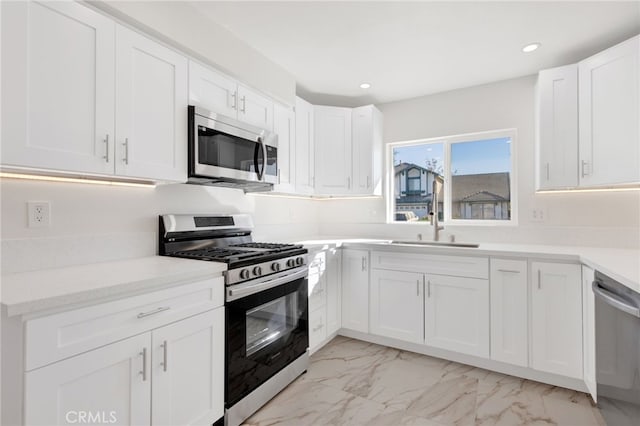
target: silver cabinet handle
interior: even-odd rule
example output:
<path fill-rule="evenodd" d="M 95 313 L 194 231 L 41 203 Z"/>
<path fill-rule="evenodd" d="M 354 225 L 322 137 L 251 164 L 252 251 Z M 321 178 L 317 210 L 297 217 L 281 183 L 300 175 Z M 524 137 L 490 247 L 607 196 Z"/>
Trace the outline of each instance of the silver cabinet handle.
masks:
<path fill-rule="evenodd" d="M 242 104 L 241 112 L 244 113 L 246 113 L 246 96 L 242 96 L 241 100 Z"/>
<path fill-rule="evenodd" d="M 550 174 L 550 170 L 549 172 L 550 166 L 548 162 L 546 164 L 546 179 L 549 180 Z"/>
<path fill-rule="evenodd" d="M 370 176 L 367 176 L 367 188 L 370 188 Z"/>
<path fill-rule="evenodd" d="M 541 289 L 541 271 L 539 268 L 537 272 L 538 285 L 538 289 Z"/>
<path fill-rule="evenodd" d="M 168 343 L 166 339 L 161 346 L 163 347 L 163 361 L 161 364 L 165 373 L 167 370 L 167 361 Z"/>
<path fill-rule="evenodd" d="M 128 165 L 129 163 L 129 145 L 128 138 L 125 138 L 125 143 L 124 141 L 123 145 L 125 149 L 125 154 L 123 160 L 124 163 Z"/>
<path fill-rule="evenodd" d="M 503 269 L 498 269 L 499 272 L 510 273 L 519 273 L 521 272 L 517 270 Z"/>
<path fill-rule="evenodd" d="M 144 382 L 145 381 L 147 380 L 147 348 L 145 347 L 139 355 L 141 355 L 143 359 L 143 363 L 142 370 L 139 374 L 141 374 Z"/>
<path fill-rule="evenodd" d="M 278 183 L 279 185 L 281 182 L 281 172 L 279 168 L 277 169 Z"/>
<path fill-rule="evenodd" d="M 362 265 L 361 270 L 364 272 L 366 269 L 366 257 L 363 256 L 362 259 Z"/>
<path fill-rule="evenodd" d="M 347 177 L 347 189 L 350 189 L 351 187 L 351 177 Z"/>
<path fill-rule="evenodd" d="M 431 284 L 430 280 L 427 280 L 427 297 L 430 298 L 431 294 Z"/>
<path fill-rule="evenodd" d="M 590 174 L 585 171 L 585 169 L 588 165 L 589 164 L 587 161 L 583 160 L 581 162 L 581 177 L 585 177 L 586 175 Z"/>
<path fill-rule="evenodd" d="M 420 296 L 419 285 L 420 287 L 420 280 L 417 280 L 416 282 L 416 286 L 417 296 Z"/>
<path fill-rule="evenodd" d="M 168 306 L 164 307 L 159 307 L 153 310 L 145 312 L 139 313 L 137 316 L 138 319 L 142 318 L 157 314 L 161 312 L 169 310 L 171 308 Z"/>
<path fill-rule="evenodd" d="M 231 95 L 232 99 L 232 103 L 231 108 L 237 110 L 237 93 L 235 90 Z"/>
<path fill-rule="evenodd" d="M 104 140 L 103 141 L 105 144 L 105 155 L 102 157 L 107 161 L 105 162 L 109 163 L 109 134 L 106 134 L 106 136 Z"/>

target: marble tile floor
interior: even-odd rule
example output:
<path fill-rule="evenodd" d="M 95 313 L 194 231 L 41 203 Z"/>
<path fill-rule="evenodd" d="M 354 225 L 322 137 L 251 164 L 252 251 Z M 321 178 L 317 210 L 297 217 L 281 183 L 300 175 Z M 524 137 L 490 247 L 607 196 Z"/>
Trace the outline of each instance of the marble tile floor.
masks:
<path fill-rule="evenodd" d="M 307 373 L 301 376 L 245 422 L 247 426 L 289 425 L 294 426 L 319 425 L 356 425 L 379 426 L 419 425 L 431 426 L 450 425 L 534 425 L 605 426 L 604 421 L 588 395 L 578 392 L 514 377 L 449 361 L 338 336 L 311 357 L 311 364 Z"/>

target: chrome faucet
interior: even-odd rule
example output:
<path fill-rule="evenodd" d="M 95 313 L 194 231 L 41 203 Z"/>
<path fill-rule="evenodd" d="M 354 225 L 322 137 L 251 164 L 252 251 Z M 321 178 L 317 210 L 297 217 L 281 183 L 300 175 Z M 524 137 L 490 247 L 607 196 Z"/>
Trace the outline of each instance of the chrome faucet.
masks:
<path fill-rule="evenodd" d="M 440 226 L 438 220 L 439 207 L 438 206 L 438 193 L 442 188 L 442 183 L 435 178 L 433 182 L 432 203 L 432 211 L 429 213 L 430 217 L 430 222 L 433 228 L 433 241 L 439 241 L 439 231 L 444 229 L 444 226 Z"/>

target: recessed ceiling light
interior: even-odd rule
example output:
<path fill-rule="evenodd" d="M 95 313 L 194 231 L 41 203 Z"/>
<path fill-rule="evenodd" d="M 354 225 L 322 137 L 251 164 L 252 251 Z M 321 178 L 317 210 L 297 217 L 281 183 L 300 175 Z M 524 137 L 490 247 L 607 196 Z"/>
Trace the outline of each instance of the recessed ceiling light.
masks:
<path fill-rule="evenodd" d="M 369 83 L 361 83 L 360 86 L 360 88 L 365 89 L 367 89 L 371 87 L 371 84 Z"/>
<path fill-rule="evenodd" d="M 527 45 L 522 48 L 522 52 L 527 53 L 533 52 L 534 51 L 538 49 L 541 45 L 541 43 L 535 42 L 537 43 L 532 43 Z"/>

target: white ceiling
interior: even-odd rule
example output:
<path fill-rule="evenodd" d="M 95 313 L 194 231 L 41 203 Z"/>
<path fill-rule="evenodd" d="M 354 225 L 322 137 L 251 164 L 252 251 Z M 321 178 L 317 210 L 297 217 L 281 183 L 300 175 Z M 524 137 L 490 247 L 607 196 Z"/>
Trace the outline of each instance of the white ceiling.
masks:
<path fill-rule="evenodd" d="M 312 102 L 351 106 L 369 103 L 382 103 L 533 74 L 543 69 L 575 62 L 640 32 L 640 2 L 399 2 L 307 2 L 244 2 L 204 1 L 191 4 L 206 16 L 224 27 L 294 75 L 298 85 L 297 92 Z M 531 42 L 540 42 L 543 46 L 534 53 L 524 54 L 520 48 Z M 369 82 L 373 86 L 369 90 L 359 89 L 360 82 Z"/>

